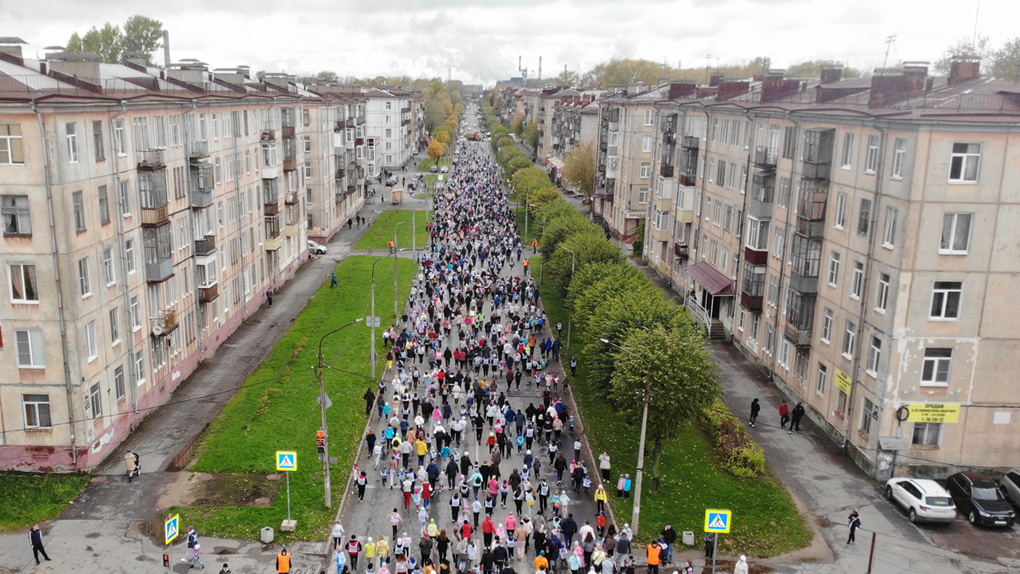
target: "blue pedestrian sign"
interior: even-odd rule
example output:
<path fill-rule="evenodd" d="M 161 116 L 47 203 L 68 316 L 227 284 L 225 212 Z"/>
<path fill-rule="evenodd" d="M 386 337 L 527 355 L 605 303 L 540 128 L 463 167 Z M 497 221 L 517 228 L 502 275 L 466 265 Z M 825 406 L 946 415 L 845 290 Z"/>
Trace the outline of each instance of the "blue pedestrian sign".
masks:
<path fill-rule="evenodd" d="M 164 529 L 165 533 L 165 544 L 168 545 L 179 535 L 179 514 L 175 514 L 166 520 Z"/>
<path fill-rule="evenodd" d="M 704 529 L 706 533 L 729 533 L 731 526 L 731 510 L 707 509 L 705 516 L 705 524 Z"/>
<path fill-rule="evenodd" d="M 297 453 L 294 451 L 276 451 L 276 471 L 297 471 Z"/>

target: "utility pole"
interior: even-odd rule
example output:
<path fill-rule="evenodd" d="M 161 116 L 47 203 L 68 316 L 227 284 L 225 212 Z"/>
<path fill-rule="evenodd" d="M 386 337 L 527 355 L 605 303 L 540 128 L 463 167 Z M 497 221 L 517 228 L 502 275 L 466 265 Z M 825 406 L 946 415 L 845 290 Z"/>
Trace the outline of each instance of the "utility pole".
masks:
<path fill-rule="evenodd" d="M 895 41 L 897 35 L 889 35 L 886 39 L 886 44 L 887 44 L 882 68 L 884 73 L 886 67 L 891 46 Z"/>
<path fill-rule="evenodd" d="M 400 225 L 408 223 L 406 220 L 396 224 L 394 228 L 393 253 L 394 261 L 394 317 L 399 317 L 398 302 L 399 304 L 398 285 L 398 260 L 397 256 L 399 251 L 397 237 L 397 232 Z"/>
<path fill-rule="evenodd" d="M 634 487 L 634 499 L 631 524 L 636 537 L 639 531 L 640 509 L 643 475 L 644 457 L 646 442 L 647 425 L 651 391 L 651 378 L 646 376 L 646 382 L 644 394 L 642 421 L 638 457 Z"/>
<path fill-rule="evenodd" d="M 326 413 L 328 399 L 325 391 L 324 382 L 324 365 L 322 347 L 323 342 L 327 337 L 363 320 L 363 318 L 359 318 L 327 333 L 320 338 L 318 350 L 318 379 L 320 390 L 319 402 L 320 406 L 321 426 L 326 435 L 322 458 L 324 466 L 324 475 L 325 507 L 331 508 L 331 481 L 329 455 L 329 437 Z"/>

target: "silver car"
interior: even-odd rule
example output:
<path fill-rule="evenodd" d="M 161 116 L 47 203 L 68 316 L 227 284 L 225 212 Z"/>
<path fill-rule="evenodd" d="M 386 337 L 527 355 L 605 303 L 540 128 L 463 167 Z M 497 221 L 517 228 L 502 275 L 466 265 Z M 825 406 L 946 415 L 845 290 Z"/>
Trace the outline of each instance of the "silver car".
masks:
<path fill-rule="evenodd" d="M 908 513 L 908 517 L 911 522 L 934 522 L 949 523 L 954 521 L 956 517 L 956 506 L 948 492 L 934 480 L 901 477 L 891 479 L 887 482 L 886 491 L 887 499 L 899 505 Z"/>
<path fill-rule="evenodd" d="M 1015 507 L 1020 508 L 1020 468 L 1014 468 L 1007 471 L 999 481 L 1000 489 L 1007 500 Z"/>

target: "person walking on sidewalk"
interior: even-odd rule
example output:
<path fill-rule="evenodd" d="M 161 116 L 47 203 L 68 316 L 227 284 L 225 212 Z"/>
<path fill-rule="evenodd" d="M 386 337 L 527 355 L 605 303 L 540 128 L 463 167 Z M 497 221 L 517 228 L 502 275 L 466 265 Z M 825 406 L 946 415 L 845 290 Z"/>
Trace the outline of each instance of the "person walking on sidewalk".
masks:
<path fill-rule="evenodd" d="M 749 568 L 747 563 L 746 556 L 741 555 L 738 560 L 738 561 L 734 567 L 733 574 L 748 574 Z"/>
<path fill-rule="evenodd" d="M 604 451 L 599 457 L 599 467 L 601 472 L 602 480 L 605 482 L 609 482 L 611 473 L 611 459 L 607 452 Z"/>
<path fill-rule="evenodd" d="M 30 541 L 32 548 L 34 557 L 37 565 L 40 564 L 39 556 L 40 552 L 46 561 L 50 561 L 50 559 L 45 551 L 42 539 L 42 535 L 40 530 L 38 524 L 34 524 L 30 530 Z"/>
<path fill-rule="evenodd" d="M 291 570 L 291 555 L 285 546 L 278 555 L 276 561 L 277 574 L 288 574 Z"/>
<path fill-rule="evenodd" d="M 789 407 L 786 401 L 784 399 L 779 409 L 779 413 L 781 418 L 781 429 L 786 430 L 786 424 L 790 421 L 789 412 Z"/>
<path fill-rule="evenodd" d="M 801 420 L 805 414 L 805 409 L 799 401 L 792 412 L 791 419 L 791 427 L 789 433 L 795 432 L 799 433 L 800 429 L 800 424 Z"/>
<path fill-rule="evenodd" d="M 188 529 L 187 544 L 187 549 L 185 557 L 180 560 L 183 562 L 190 562 L 193 558 L 195 553 L 194 549 L 198 542 L 198 534 L 193 525 L 189 525 Z"/>
<path fill-rule="evenodd" d="M 333 272 L 331 276 L 331 283 L 330 288 L 333 288 L 338 287 L 338 278 L 335 272 Z"/>
<path fill-rule="evenodd" d="M 847 545 L 854 544 L 856 531 L 862 524 L 860 516 L 857 508 L 854 508 L 850 515 L 848 517 L 848 525 L 849 533 L 847 543 Z"/>
<path fill-rule="evenodd" d="M 750 409 L 749 426 L 751 427 L 755 427 L 756 421 L 760 412 L 761 408 L 758 397 L 752 400 Z"/>

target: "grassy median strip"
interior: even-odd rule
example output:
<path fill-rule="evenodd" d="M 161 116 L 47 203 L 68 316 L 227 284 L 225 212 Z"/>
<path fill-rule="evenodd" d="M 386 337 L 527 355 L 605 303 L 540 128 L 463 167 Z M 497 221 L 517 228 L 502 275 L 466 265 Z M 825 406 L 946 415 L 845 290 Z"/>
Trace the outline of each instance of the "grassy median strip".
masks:
<path fill-rule="evenodd" d="M 397 209 L 390 209 L 380 213 L 355 247 L 360 250 L 379 249 L 389 249 L 389 241 L 393 241 L 395 228 L 397 233 L 397 246 L 401 249 L 410 249 L 412 245 L 412 227 L 414 227 L 416 247 L 420 249 L 426 246 L 429 236 L 427 224 L 431 221 L 432 216 L 430 212 L 419 210 Z M 396 226 L 402 222 L 408 222 L 397 230 Z M 414 216 L 414 221 L 412 226 L 412 212 Z"/>
<path fill-rule="evenodd" d="M 657 492 L 652 477 L 652 459 L 646 455 L 641 518 L 639 537 L 646 541 L 659 533 L 666 522 L 671 522 L 677 531 L 693 530 L 698 547 L 702 545 L 705 510 L 711 508 L 732 510 L 732 534 L 720 535 L 720 553 L 729 555 L 744 554 L 760 557 L 770 557 L 805 546 L 811 541 L 813 534 L 780 482 L 772 474 L 750 479 L 734 477 L 723 470 L 708 440 L 692 420 L 679 437 L 665 444 L 660 463 L 660 484 Z M 629 473 L 634 479 L 639 441 L 640 421 L 628 421 L 586 383 L 584 365 L 579 365 L 573 388 L 593 451 L 596 456 L 604 450 L 611 455 L 614 481 L 606 486 L 617 521 L 622 524 L 631 520 L 633 498 L 617 498 L 615 479 L 622 473 Z M 552 324 L 558 321 L 567 322 L 567 313 L 552 281 L 547 279 L 540 290 L 543 304 Z M 542 261 L 537 261 L 533 271 L 539 274 Z"/>
<path fill-rule="evenodd" d="M 377 257 L 349 257 L 336 268 L 340 286 L 331 289 L 327 280 L 292 325 L 290 329 L 206 433 L 199 450 L 197 463 L 190 470 L 203 473 L 246 473 L 252 480 L 227 495 L 170 510 L 181 514 L 182 524 L 195 524 L 203 535 L 257 540 L 261 527 L 271 526 L 276 530 L 287 516 L 286 488 L 282 474 L 275 482 L 265 477 L 275 472 L 275 451 L 297 451 L 299 468 L 290 475 L 292 518 L 298 521 L 295 533 L 277 533 L 277 541 L 322 539 L 328 531 L 343 493 L 366 420 L 363 396 L 367 388 L 377 386 L 370 381 L 370 330 L 362 321 L 326 338 L 323 344 L 326 391 L 333 405 L 328 411 L 330 455 L 339 460 L 332 468 L 332 509 L 325 508 L 323 470 L 316 451 L 316 431 L 320 428 L 319 391 L 316 370 L 319 340 L 325 333 L 370 314 L 371 268 Z M 376 266 L 376 311 L 384 327 L 391 323 L 393 304 L 393 262 L 384 261 Z M 412 260 L 398 259 L 400 302 L 408 297 L 415 266 Z M 268 506 L 255 500 L 260 496 L 274 497 Z M 381 330 L 377 330 L 378 349 L 382 350 Z M 386 362 L 379 363 L 378 377 L 382 375 Z"/>
<path fill-rule="evenodd" d="M 444 165 L 452 168 L 453 157 L 450 154 L 436 159 L 428 157 L 425 158 L 418 167 L 418 172 L 429 172 L 432 165 L 438 165 L 440 169 Z"/>
<path fill-rule="evenodd" d="M 90 483 L 91 477 L 86 474 L 12 474 L 0 474 L 0 507 L 0 532 L 7 532 L 25 529 L 33 524 L 54 518 L 67 508 Z"/>

